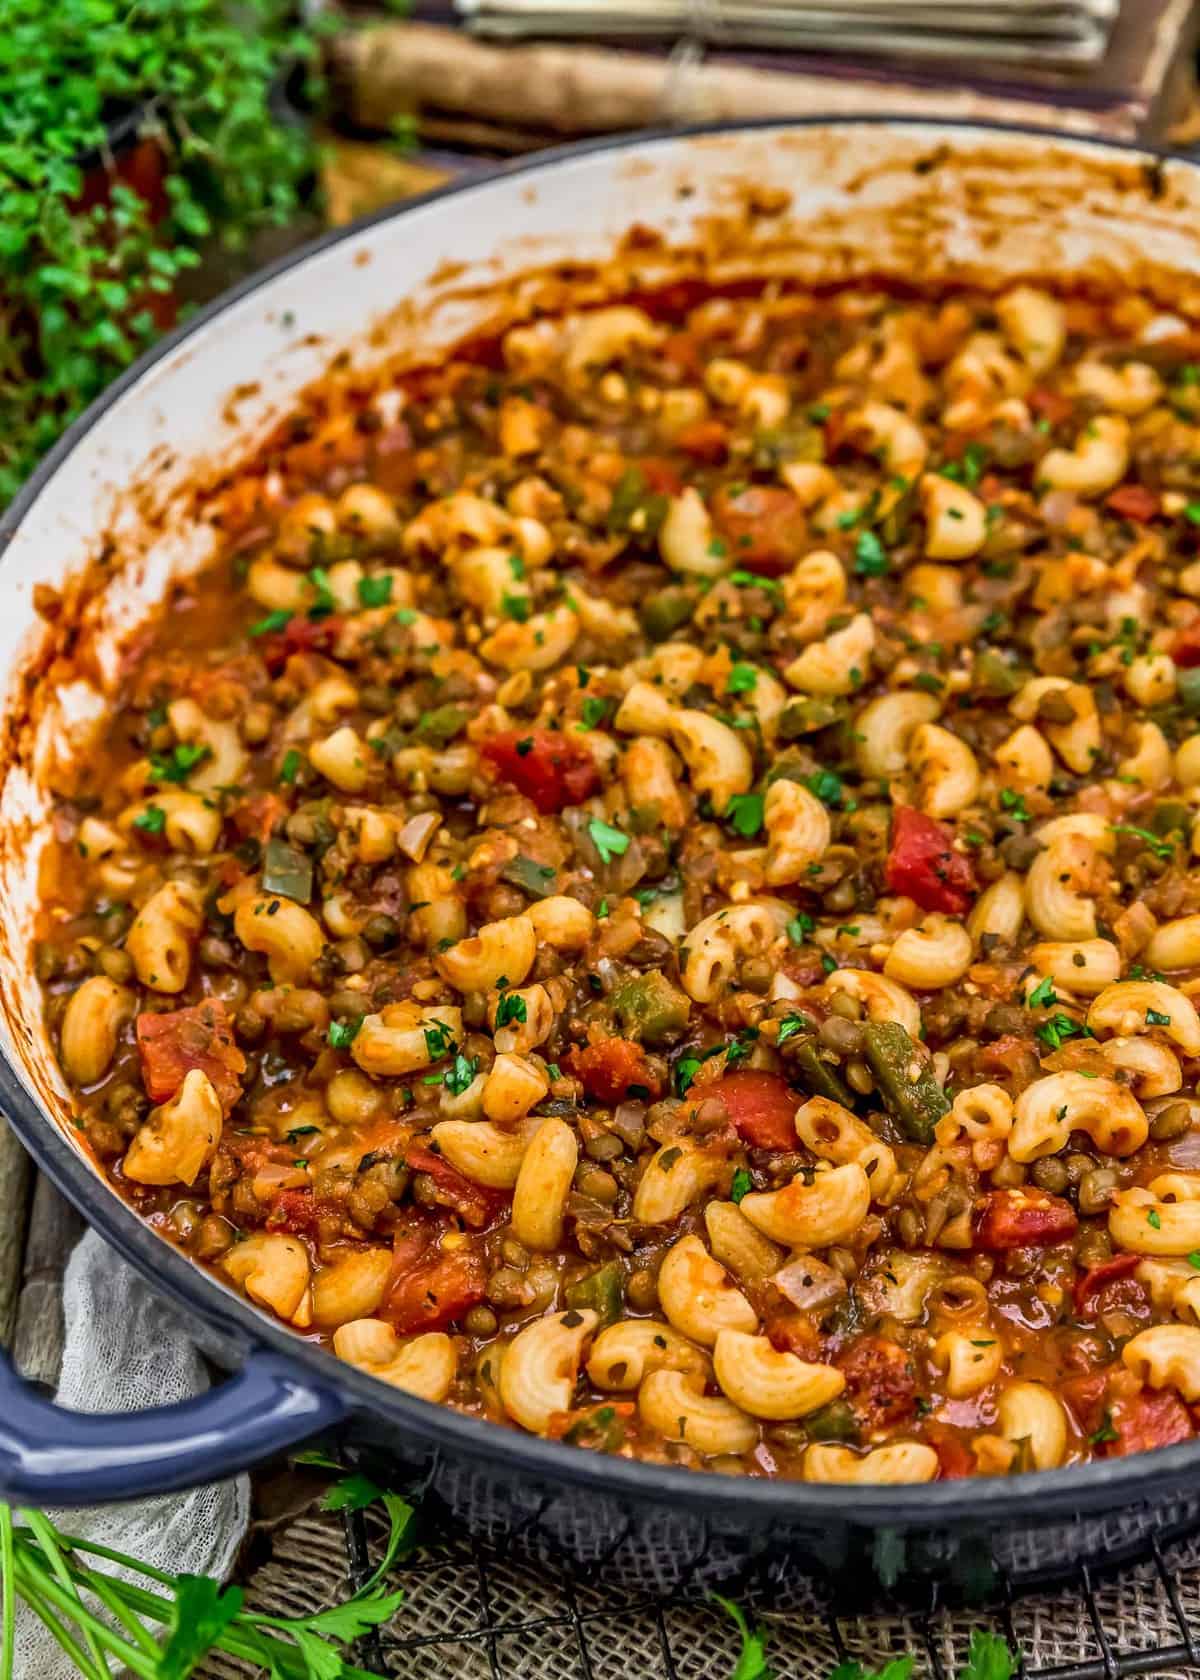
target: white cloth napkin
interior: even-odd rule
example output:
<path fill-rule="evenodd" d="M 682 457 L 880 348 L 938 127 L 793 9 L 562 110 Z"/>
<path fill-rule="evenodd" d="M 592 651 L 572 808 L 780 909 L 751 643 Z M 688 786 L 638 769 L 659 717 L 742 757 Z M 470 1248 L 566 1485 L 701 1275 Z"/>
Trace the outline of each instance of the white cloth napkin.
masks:
<path fill-rule="evenodd" d="M 70 1256 L 64 1279 L 65 1348 L 57 1399 L 65 1408 L 86 1412 L 122 1412 L 171 1403 L 193 1396 L 210 1386 L 207 1372 L 180 1316 L 94 1232 L 88 1231 Z M 248 1477 L 242 1477 L 182 1493 L 86 1510 L 59 1510 L 49 1513 L 60 1530 L 100 1542 L 164 1570 L 226 1578 L 248 1526 L 250 1505 Z M 76 1671 L 40 1622 L 24 1609 L 18 1618 L 15 1673 L 18 1680 L 77 1680 Z"/>

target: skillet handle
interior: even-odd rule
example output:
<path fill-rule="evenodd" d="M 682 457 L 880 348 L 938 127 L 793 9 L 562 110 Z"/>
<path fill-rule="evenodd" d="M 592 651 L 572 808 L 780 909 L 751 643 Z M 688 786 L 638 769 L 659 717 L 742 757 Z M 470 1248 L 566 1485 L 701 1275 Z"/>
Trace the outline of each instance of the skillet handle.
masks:
<path fill-rule="evenodd" d="M 348 1404 L 334 1391 L 308 1382 L 285 1358 L 265 1352 L 252 1355 L 234 1377 L 195 1397 L 170 1405 L 130 1413 L 94 1414 L 62 1410 L 22 1381 L 7 1355 L 0 1352 L 0 1498 L 33 1506 L 88 1506 L 180 1490 L 228 1477 L 345 1419 Z"/>

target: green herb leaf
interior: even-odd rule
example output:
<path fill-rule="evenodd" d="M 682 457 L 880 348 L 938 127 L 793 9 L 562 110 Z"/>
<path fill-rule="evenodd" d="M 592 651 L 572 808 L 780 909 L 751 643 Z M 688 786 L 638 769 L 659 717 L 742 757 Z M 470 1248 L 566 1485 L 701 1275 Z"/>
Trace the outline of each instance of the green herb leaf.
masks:
<path fill-rule="evenodd" d="M 505 592 L 501 597 L 500 608 L 502 615 L 521 624 L 528 622 L 532 611 L 532 603 L 529 595 L 522 595 Z"/>
<path fill-rule="evenodd" d="M 1153 855 L 1164 860 L 1169 860 L 1174 856 L 1175 846 L 1173 841 L 1145 829 L 1130 824 L 1110 824 L 1113 833 L 1123 833 L 1139 838 Z"/>
<path fill-rule="evenodd" d="M 527 1001 L 517 993 L 507 992 L 502 994 L 498 1001 L 495 1019 L 495 1027 L 499 1029 L 510 1025 L 514 1022 L 523 1023 L 527 1022 Z"/>
<path fill-rule="evenodd" d="M 1054 988 L 1052 977 L 1045 976 L 1029 994 L 1026 1001 L 1027 1007 L 1034 1008 L 1049 1007 L 1058 1001 Z"/>
<path fill-rule="evenodd" d="M 780 1022 L 776 1041 L 777 1045 L 782 1045 L 791 1038 L 808 1030 L 809 1023 L 802 1017 L 797 1015 L 790 1015 L 783 1018 Z"/>
<path fill-rule="evenodd" d="M 630 837 L 608 823 L 600 819 L 592 819 L 588 824 L 588 833 L 600 857 L 602 863 L 608 864 L 616 857 L 624 855 L 630 845 Z"/>
<path fill-rule="evenodd" d="M 390 604 L 393 592 L 394 578 L 389 572 L 381 575 L 365 576 L 359 579 L 356 586 L 358 599 L 364 608 L 374 608 Z"/>
<path fill-rule="evenodd" d="M 279 775 L 279 782 L 284 785 L 292 785 L 296 780 L 303 763 L 303 756 L 296 748 L 289 748 L 285 754 L 281 764 Z"/>
<path fill-rule="evenodd" d="M 1008 789 L 1000 789 L 999 802 L 1002 809 L 1016 822 L 1029 822 L 1030 814 L 1026 806 L 1024 795 L 1015 793 Z"/>
<path fill-rule="evenodd" d="M 759 792 L 731 795 L 724 813 L 724 819 L 742 836 L 748 838 L 757 834 L 762 829 L 764 813 L 765 796 Z"/>
<path fill-rule="evenodd" d="M 281 632 L 286 629 L 291 620 L 291 613 L 280 608 L 269 613 L 249 627 L 248 634 L 253 637 L 260 637 L 264 635 Z"/>
<path fill-rule="evenodd" d="M 609 712 L 612 702 L 607 699 L 591 696 L 584 699 L 581 711 L 581 717 L 583 725 L 586 729 L 594 729 L 603 723 Z"/>
<path fill-rule="evenodd" d="M 186 1680 L 202 1657 L 211 1650 L 218 1637 L 233 1621 L 243 1608 L 244 1592 L 238 1585 L 223 1587 L 210 1577 L 182 1574 L 177 1577 L 173 1610 L 175 1624 L 156 1668 L 156 1680 Z"/>
<path fill-rule="evenodd" d="M 348 1049 L 358 1035 L 362 1025 L 362 1017 L 343 1022 L 337 1021 L 331 1022 L 328 1031 L 328 1042 L 334 1049 Z"/>
<path fill-rule="evenodd" d="M 765 1637 L 759 1629 L 750 1625 L 744 1613 L 735 1602 L 714 1593 L 712 1599 L 736 1624 L 741 1640 L 741 1651 L 729 1680 L 774 1680 L 774 1673 L 766 1660 L 765 1651 Z"/>
<path fill-rule="evenodd" d="M 786 924 L 786 933 L 791 944 L 798 945 L 803 945 L 815 930 L 815 921 L 809 914 L 801 912 Z"/>
<path fill-rule="evenodd" d="M 967 1662 L 960 1671 L 959 1680 L 1010 1680 L 1019 1667 L 1005 1640 L 999 1635 L 980 1629 L 972 1631 Z"/>
<path fill-rule="evenodd" d="M 159 834 L 164 831 L 166 820 L 166 814 L 162 807 L 150 803 L 133 820 L 133 826 L 143 832 L 151 834 Z"/>
<path fill-rule="evenodd" d="M 858 537 L 855 544 L 855 571 L 858 575 L 873 577 L 885 575 L 890 568 L 886 552 L 877 534 L 870 530 L 864 530 Z"/>
<path fill-rule="evenodd" d="M 308 613 L 310 620 L 329 616 L 335 611 L 336 603 L 328 572 L 322 566 L 313 566 L 308 573 L 308 580 L 316 593 L 316 598 Z"/>
<path fill-rule="evenodd" d="M 726 691 L 731 694 L 750 693 L 755 690 L 758 679 L 757 667 L 749 663 L 739 662 L 732 665 L 727 682 Z"/>
<path fill-rule="evenodd" d="M 734 1173 L 731 1184 L 730 1195 L 732 1201 L 736 1204 L 740 1204 L 744 1196 L 752 1190 L 752 1181 L 750 1173 L 745 1168 L 737 1168 Z"/>
<path fill-rule="evenodd" d="M 149 780 L 177 784 L 185 783 L 192 772 L 211 755 L 211 748 L 201 743 L 182 742 L 174 744 L 169 754 L 151 754 Z"/>
<path fill-rule="evenodd" d="M 478 1068 L 478 1058 L 468 1058 L 459 1051 L 455 1056 L 452 1067 L 446 1073 L 444 1083 L 447 1090 L 454 1096 L 461 1096 L 474 1081 Z"/>
<path fill-rule="evenodd" d="M 1052 1050 L 1058 1050 L 1065 1041 L 1078 1036 L 1091 1036 L 1087 1027 L 1061 1012 L 1040 1023 L 1035 1028 L 1035 1035 L 1039 1038 Z"/>

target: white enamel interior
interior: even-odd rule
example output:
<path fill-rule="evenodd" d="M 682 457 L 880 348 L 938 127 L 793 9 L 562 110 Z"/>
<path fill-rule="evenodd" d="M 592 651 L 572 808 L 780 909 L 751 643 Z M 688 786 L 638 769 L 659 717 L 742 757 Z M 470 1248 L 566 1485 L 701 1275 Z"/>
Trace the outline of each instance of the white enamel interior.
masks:
<path fill-rule="evenodd" d="M 146 528 L 144 485 L 164 508 L 202 473 L 233 464 L 342 349 L 362 363 L 404 350 L 423 360 L 495 315 L 494 301 L 463 289 L 503 280 L 551 262 L 604 260 L 633 223 L 659 231 L 671 247 L 706 239 L 720 251 L 724 272 L 771 267 L 818 281 L 880 271 L 920 280 L 983 266 L 993 274 L 1068 277 L 1103 269 L 1123 279 L 1174 272 L 1180 304 L 1191 301 L 1200 271 L 1200 173 L 1187 163 L 1168 164 L 1149 191 L 1138 155 L 1056 137 L 906 123 L 829 124 L 648 140 L 589 151 L 472 186 L 352 233 L 239 297 L 153 363 L 93 420 L 26 507 L 3 560 L 0 662 L 9 696 L 43 629 L 31 606 L 35 582 L 60 585 L 115 539 L 118 577 L 97 609 L 108 671 L 116 672 L 116 649 L 169 579 L 211 553 L 212 533 L 181 506 L 162 525 Z M 69 723 L 102 705 L 98 694 L 77 684 L 7 773 L 0 799 L 4 854 L 0 861 L 0 1037 L 29 1089 L 53 1113 L 64 1114 L 62 1083 L 46 1040 L 27 955 L 48 777 L 70 737 Z M 747 195 L 773 210 L 767 188 L 791 194 L 787 212 L 745 217 Z M 370 332 L 403 303 L 409 307 L 381 333 Z"/>

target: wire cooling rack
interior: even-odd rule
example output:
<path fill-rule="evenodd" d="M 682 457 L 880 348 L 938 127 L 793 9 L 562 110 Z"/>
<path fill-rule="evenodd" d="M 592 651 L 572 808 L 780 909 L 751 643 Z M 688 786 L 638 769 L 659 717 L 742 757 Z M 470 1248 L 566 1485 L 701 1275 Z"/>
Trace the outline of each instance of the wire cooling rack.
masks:
<path fill-rule="evenodd" d="M 398 1680 L 730 1680 L 740 1641 L 726 1614 L 703 1597 L 684 1588 L 668 1597 L 634 1595 L 601 1567 L 581 1577 L 568 1564 L 532 1564 L 434 1524 L 420 1549 L 401 1562 L 396 1576 L 406 1595 L 398 1616 L 363 1645 L 360 1661 Z M 916 1673 L 932 1680 L 951 1680 L 965 1659 L 972 1630 L 984 1627 L 1003 1635 L 1020 1658 L 1024 1680 L 1116 1680 L 1124 1675 L 1200 1675 L 1200 1538 L 1162 1546 L 1153 1541 L 1141 1557 L 1111 1572 L 1082 1568 L 1051 1592 L 1007 1593 L 988 1610 L 966 1611 L 937 1603 L 845 1617 L 826 1611 L 775 1614 L 761 1603 L 754 1613 L 767 1634 L 769 1659 L 780 1680 L 823 1680 L 840 1661 L 855 1660 L 873 1668 L 894 1655 L 916 1654 Z M 360 1585 L 379 1556 L 386 1528 L 370 1510 L 343 1518 L 348 1576 Z"/>

